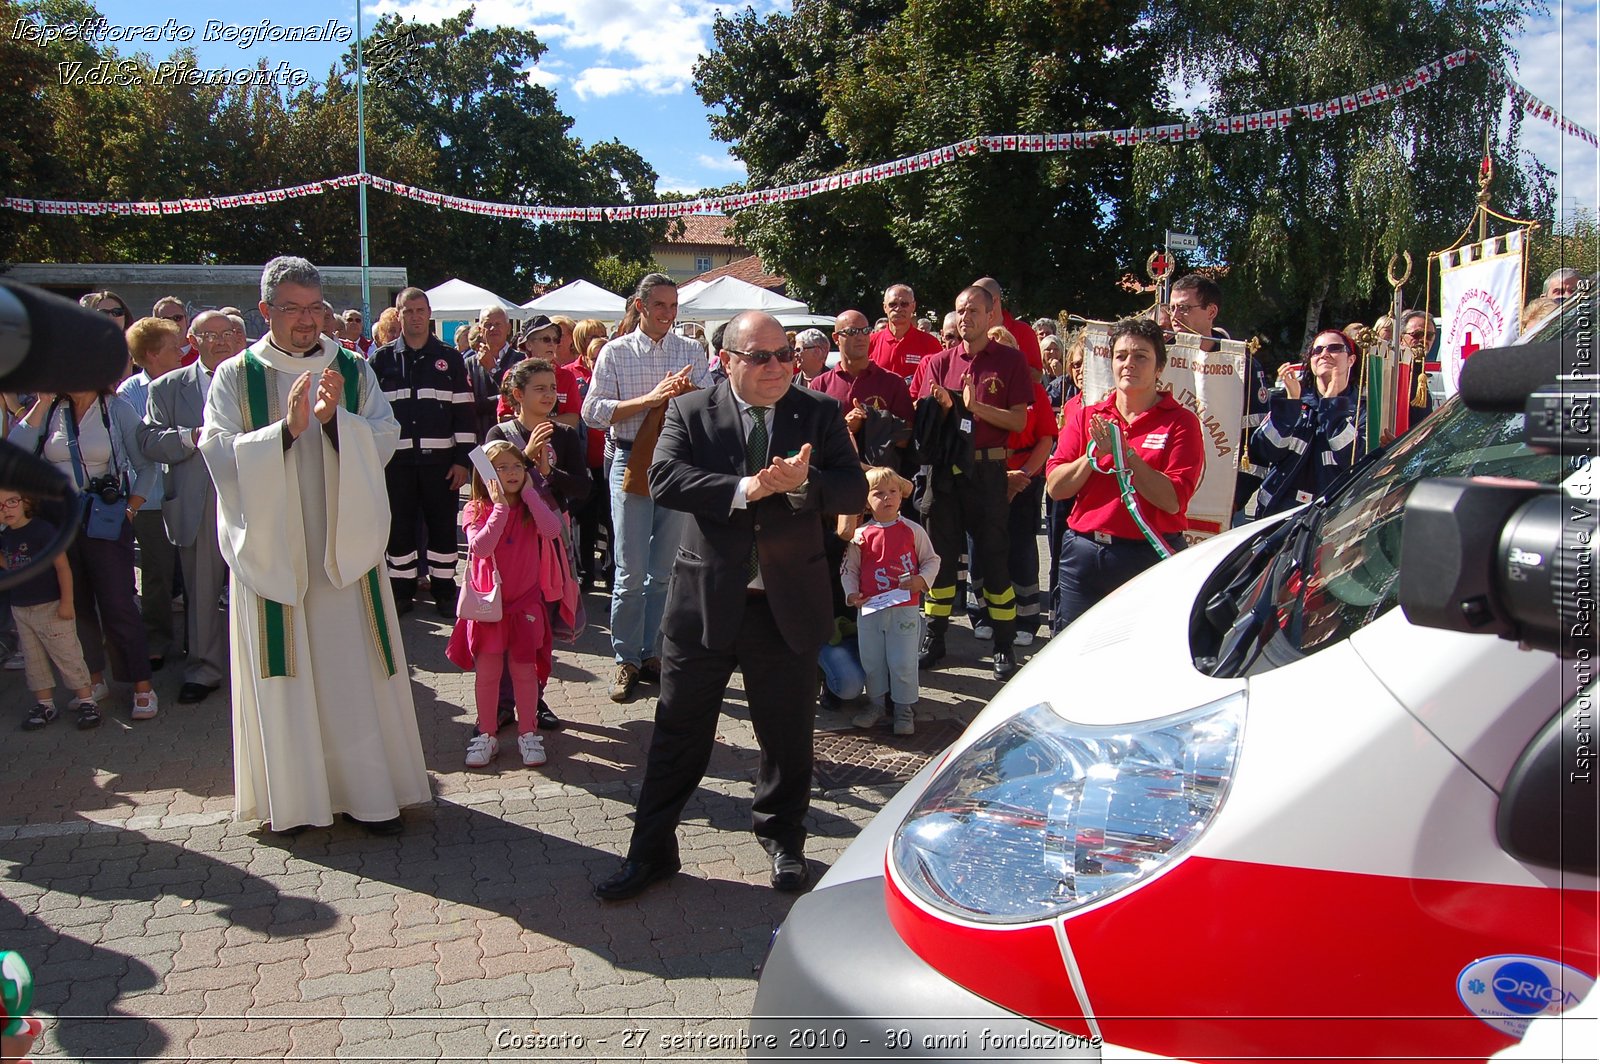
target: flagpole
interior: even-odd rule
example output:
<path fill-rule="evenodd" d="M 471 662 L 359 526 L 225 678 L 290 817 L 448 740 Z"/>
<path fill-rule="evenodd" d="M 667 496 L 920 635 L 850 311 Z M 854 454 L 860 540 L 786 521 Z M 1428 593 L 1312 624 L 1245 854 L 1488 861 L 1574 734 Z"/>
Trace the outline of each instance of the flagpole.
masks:
<path fill-rule="evenodd" d="M 365 140 L 363 75 L 364 71 L 361 0 L 356 0 L 356 43 L 355 70 L 356 78 L 358 171 L 359 249 L 361 271 L 362 311 L 364 326 L 370 330 L 374 324 L 371 312 L 370 294 L 369 249 Z"/>

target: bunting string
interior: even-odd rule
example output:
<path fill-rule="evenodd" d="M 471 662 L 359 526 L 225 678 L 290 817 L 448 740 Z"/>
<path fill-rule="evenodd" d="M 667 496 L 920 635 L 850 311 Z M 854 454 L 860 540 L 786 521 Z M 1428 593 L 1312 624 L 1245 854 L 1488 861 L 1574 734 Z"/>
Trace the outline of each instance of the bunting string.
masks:
<path fill-rule="evenodd" d="M 1321 122 L 1380 105 L 1426 88 L 1482 56 L 1465 48 L 1416 68 L 1401 79 L 1317 102 L 1248 113 L 1146 127 L 1045 134 L 983 135 L 887 162 L 789 185 L 667 203 L 590 206 L 525 205 L 463 198 L 405 184 L 369 173 L 350 174 L 283 188 L 234 195 L 137 202 L 51 200 L 16 197 L 0 197 L 0 206 L 21 212 L 49 215 L 167 215 L 266 205 L 361 185 L 443 209 L 520 221 L 571 222 L 663 219 L 699 214 L 725 214 L 753 207 L 789 202 L 832 191 L 884 181 L 940 167 L 980 152 L 1062 152 L 1109 146 L 1178 143 L 1197 140 L 1204 135 L 1241 135 L 1282 130 L 1304 121 Z M 1574 122 L 1502 72 L 1493 70 L 1490 75 L 1503 86 L 1513 107 L 1592 146 L 1600 146 L 1596 133 Z"/>

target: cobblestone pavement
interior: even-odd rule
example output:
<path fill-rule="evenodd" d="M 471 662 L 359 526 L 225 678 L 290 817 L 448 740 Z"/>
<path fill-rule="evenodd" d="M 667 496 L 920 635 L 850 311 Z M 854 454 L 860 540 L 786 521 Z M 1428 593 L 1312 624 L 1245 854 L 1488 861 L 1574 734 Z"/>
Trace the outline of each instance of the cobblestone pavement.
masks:
<path fill-rule="evenodd" d="M 740 1059 L 738 1051 L 672 1048 L 662 1035 L 737 1036 L 752 1006 L 760 963 L 793 898 L 770 890 L 765 853 L 747 830 L 756 747 L 735 676 L 710 770 L 681 827 L 684 874 L 630 902 L 602 906 L 590 893 L 625 848 L 652 720 L 654 688 L 628 706 L 609 702 L 610 654 L 604 629 L 593 624 L 578 647 L 559 648 L 547 700 L 569 727 L 547 739 L 551 760 L 540 769 L 524 769 L 506 744 L 493 771 L 469 771 L 460 764 L 471 725 L 471 678 L 444 661 L 446 627 L 422 604 L 402 622 L 434 801 L 406 812 L 404 835 L 379 839 L 343 823 L 286 840 L 264 834 L 257 823 L 232 823 L 231 725 L 226 688 L 194 707 L 176 704 L 180 662 L 156 673 L 161 715 L 147 723 L 128 720 L 129 690 L 116 688 L 103 726 L 81 734 L 65 718 L 34 734 L 17 730 L 30 699 L 15 671 L 0 686 L 0 947 L 20 950 L 35 971 L 35 1011 L 49 1020 L 40 1060 L 382 1059 L 389 1060 Z M 967 722 L 997 687 L 967 627 L 955 624 L 945 667 L 924 676 L 922 717 Z M 818 876 L 889 796 L 880 787 L 851 787 L 816 794 L 808 853 Z M 819 714 L 819 729 L 848 729 L 848 712 Z M 586 598 L 590 619 L 604 623 L 604 592 Z"/>

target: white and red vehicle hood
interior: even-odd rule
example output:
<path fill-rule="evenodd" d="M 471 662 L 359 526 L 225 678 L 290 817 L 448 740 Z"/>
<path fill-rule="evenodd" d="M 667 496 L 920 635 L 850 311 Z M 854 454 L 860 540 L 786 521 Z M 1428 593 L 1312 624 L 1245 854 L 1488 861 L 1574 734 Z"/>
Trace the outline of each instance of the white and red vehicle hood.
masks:
<path fill-rule="evenodd" d="M 1241 536 L 1236 532 L 1181 553 L 1161 565 L 1162 580 L 1135 579 L 1043 649 L 979 716 L 947 757 L 954 756 L 1020 709 L 1047 701 L 1065 720 L 1111 726 L 1164 717 L 1244 691 L 1248 695 L 1244 739 L 1231 790 L 1212 824 L 1186 854 L 1139 884 L 1057 919 L 1019 927 L 963 921 L 918 902 L 889 863 L 887 907 L 898 933 L 918 955 L 957 982 L 1015 1012 L 1139 1052 L 1197 1060 L 1249 1057 L 1483 1057 L 1516 1040 L 1518 1024 L 1494 1016 L 1502 1003 L 1490 985 L 1507 964 L 1542 962 L 1558 993 L 1583 992 L 1596 971 L 1596 882 L 1524 864 L 1499 849 L 1494 832 L 1498 790 L 1520 751 L 1560 704 L 1556 660 L 1494 639 L 1416 629 L 1395 608 L 1356 634 L 1296 663 L 1245 679 L 1205 677 L 1192 665 L 1188 623 L 1199 589 Z"/>

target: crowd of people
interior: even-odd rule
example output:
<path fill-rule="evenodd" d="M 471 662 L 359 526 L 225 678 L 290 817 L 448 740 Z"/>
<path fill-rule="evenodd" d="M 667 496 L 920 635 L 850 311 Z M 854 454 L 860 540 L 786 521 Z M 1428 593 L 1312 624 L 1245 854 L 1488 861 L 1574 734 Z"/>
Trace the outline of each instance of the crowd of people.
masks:
<path fill-rule="evenodd" d="M 1008 312 L 999 282 L 985 276 L 960 291 L 942 324 L 919 320 L 911 286 L 889 285 L 877 328 L 858 307 L 840 311 L 831 326 L 788 333 L 768 314 L 743 313 L 711 334 L 678 320 L 677 284 L 660 273 L 642 278 L 619 325 L 540 315 L 519 324 L 493 306 L 443 340 L 424 290 L 405 288 L 366 333 L 361 311 L 335 313 L 310 262 L 283 256 L 263 270 L 259 308 L 267 330 L 252 342 L 238 308 L 190 310 L 170 296 L 139 318 L 116 292 L 92 292 L 80 302 L 125 329 L 131 363 L 124 381 L 96 392 L 4 397 L 10 440 L 61 468 L 89 500 L 83 511 L 0 491 L 0 556 L 13 568 L 46 551 L 64 524 L 79 523 L 71 549 L 6 596 L 20 667 L 36 701 L 21 727 L 43 729 L 57 718 L 56 670 L 78 729 L 99 725 L 114 681 L 129 686 L 133 721 L 159 713 L 151 674 L 182 654 L 181 704 L 199 703 L 231 683 L 238 814 L 290 835 L 343 815 L 380 834 L 401 830 L 400 810 L 429 795 L 399 625 L 424 590 L 448 632 L 447 658 L 476 676 L 466 766 L 494 767 L 502 728 L 514 725 L 523 766 L 546 763 L 545 735 L 564 726 L 543 696 L 557 646 L 585 628 L 582 592 L 605 585 L 613 670 L 603 681 L 614 702 L 657 690 L 656 719 L 632 842 L 622 866 L 595 890 L 605 900 L 628 898 L 677 871 L 675 824 L 706 766 L 727 680 L 740 667 L 761 754 L 752 816 L 779 890 L 801 889 L 815 709 L 852 707 L 854 727 L 915 734 L 920 678 L 950 656 L 949 626 L 964 611 L 998 681 L 1016 670 L 1016 650 L 1065 627 L 1118 586 L 1185 545 L 1186 511 L 1205 471 L 1205 432 L 1161 380 L 1176 333 L 1212 350 L 1225 338 L 1218 285 L 1199 273 L 1179 278 L 1153 312 L 1116 322 L 1109 331 L 1110 390 L 1091 403 L 1084 394 L 1085 334 L 1049 317 L 1026 323 Z M 1410 310 L 1398 320 L 1322 330 L 1272 377 L 1250 357 L 1236 448 L 1249 456 L 1234 499 L 1239 521 L 1274 514 L 1322 494 L 1359 459 L 1367 442 L 1355 420 L 1361 346 L 1381 336 L 1419 359 L 1434 340 L 1431 315 Z M 1529 312 L 1554 308 L 1577 280 L 1558 270 Z M 1423 381 L 1412 396 L 1415 422 L 1432 407 Z M 1047 586 L 1039 586 L 1041 528 L 1050 554 Z"/>

